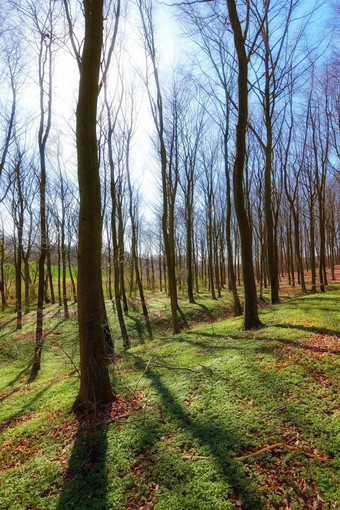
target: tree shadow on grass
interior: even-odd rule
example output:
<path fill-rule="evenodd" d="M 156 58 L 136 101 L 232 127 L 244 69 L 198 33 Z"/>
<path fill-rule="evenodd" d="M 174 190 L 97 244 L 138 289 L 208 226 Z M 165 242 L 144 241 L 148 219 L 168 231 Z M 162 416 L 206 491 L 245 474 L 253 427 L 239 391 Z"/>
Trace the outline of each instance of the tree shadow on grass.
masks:
<path fill-rule="evenodd" d="M 180 316 L 182 322 L 187 328 L 188 326 L 188 322 L 185 315 L 179 306 L 178 305 L 177 310 Z"/>
<path fill-rule="evenodd" d="M 322 307 L 322 308 L 317 307 L 313 305 L 312 306 L 299 306 L 298 310 L 311 314 L 315 309 L 319 308 L 319 310 L 322 310 L 322 312 L 329 312 L 333 313 L 337 312 L 337 310 L 333 308 Z"/>
<path fill-rule="evenodd" d="M 108 445 L 107 436 L 107 424 L 103 423 L 97 424 L 88 424 L 83 417 L 78 417 L 78 428 L 72 450 L 67 469 L 64 475 L 63 487 L 58 501 L 57 510 L 79 509 L 77 510 L 107 510 L 112 507 L 107 501 L 107 477 L 106 454 Z"/>
<path fill-rule="evenodd" d="M 132 320 L 135 324 L 135 329 L 137 333 L 139 342 L 140 344 L 144 344 L 145 342 L 143 334 L 143 326 L 141 321 L 133 315 L 130 315 L 128 310 L 123 313 Z"/>
<path fill-rule="evenodd" d="M 21 370 L 18 373 L 15 378 L 14 378 L 6 385 L 4 389 L 12 387 L 22 376 L 27 375 L 29 374 L 33 363 L 33 361 L 29 361 L 25 367 Z M 15 388 L 7 394 L 0 398 L 0 402 L 11 396 L 11 395 L 16 392 L 21 390 L 20 386 L 19 388 Z"/>
<path fill-rule="evenodd" d="M 243 337 L 240 333 L 241 332 L 234 332 L 227 331 L 223 334 L 215 333 L 214 331 L 210 332 L 201 332 L 193 331 L 189 331 L 185 333 L 188 335 L 195 335 L 199 337 L 201 336 L 206 337 L 212 339 L 216 338 L 217 339 L 223 339 L 227 341 L 232 340 L 240 341 L 241 342 L 245 340 L 250 340 L 249 336 L 244 335 Z"/>
<path fill-rule="evenodd" d="M 333 301 L 334 302 L 335 297 L 333 296 L 328 297 L 328 296 L 323 293 L 319 293 L 315 294 L 305 294 L 289 299 L 289 302 L 284 305 L 290 308 L 296 308 L 296 302 L 300 303 L 307 302 L 307 303 L 316 302 L 319 306 L 321 302 L 329 301 Z M 319 308 L 323 308 L 322 306 Z"/>
<path fill-rule="evenodd" d="M 258 510 L 263 509 L 263 499 L 255 482 L 247 476 L 240 462 L 232 458 L 235 453 L 243 444 L 242 438 L 237 437 L 224 426 L 219 426 L 212 423 L 201 420 L 194 420 L 178 401 L 170 390 L 163 382 L 160 375 L 152 369 L 147 370 L 144 360 L 135 355 L 136 364 L 140 369 L 146 371 L 145 375 L 150 381 L 160 396 L 166 412 L 170 417 L 181 428 L 185 430 L 188 435 L 192 437 L 193 442 L 199 442 L 201 446 L 207 448 L 217 465 L 222 476 L 238 499 L 242 500 L 242 507 L 246 510 Z"/>
<path fill-rule="evenodd" d="M 144 323 L 139 319 L 135 316 L 129 314 L 129 311 L 126 311 L 125 314 L 128 317 L 135 323 L 135 328 L 137 332 L 140 345 L 145 343 L 145 339 L 143 334 L 145 329 L 146 329 L 148 335 L 150 340 L 153 340 L 153 334 L 151 325 L 149 317 L 147 320 L 144 316 Z"/>
<path fill-rule="evenodd" d="M 335 336 L 339 338 L 340 338 L 340 331 L 338 330 L 332 330 L 327 328 L 321 327 L 308 326 L 289 324 L 275 323 L 277 324 L 272 324 L 271 327 L 283 328 L 290 329 L 296 329 L 317 334 L 321 334 Z"/>
<path fill-rule="evenodd" d="M 328 349 L 323 347 L 311 345 L 312 344 L 306 344 L 302 342 L 296 341 L 289 339 L 276 339 L 274 340 L 296 348 L 309 351 L 321 353 L 326 353 L 340 355 L 340 349 Z"/>
<path fill-rule="evenodd" d="M 68 319 L 63 318 L 56 324 L 50 329 L 43 334 L 41 341 L 41 351 L 43 348 L 47 337 L 48 337 L 53 334 L 54 331 L 63 323 Z M 32 361 L 32 365 L 30 374 L 27 381 L 28 384 L 34 382 L 38 375 L 40 371 L 40 369 L 36 369 L 33 362 Z"/>
<path fill-rule="evenodd" d="M 3 328 L 12 323 L 13 322 L 15 322 L 17 318 L 17 315 L 14 316 L 14 317 L 8 320 L 4 320 L 0 321 L 0 327 Z"/>
<path fill-rule="evenodd" d="M 236 336 L 227 335 L 233 340 L 238 340 L 240 341 L 239 345 L 225 343 L 225 345 L 215 345 L 208 342 L 197 341 L 193 340 L 191 341 L 187 338 L 181 338 L 180 341 L 185 343 L 189 343 L 207 349 L 207 351 L 212 350 L 235 350 L 247 352 L 250 351 L 264 353 L 269 353 L 277 350 L 277 342 L 283 343 L 300 349 L 323 353 L 329 353 L 339 355 L 340 353 L 340 349 L 329 349 L 289 339 L 281 338 L 276 338 L 272 340 L 276 343 L 273 345 L 262 345 L 256 346 L 242 343 L 242 339 Z M 281 324 L 272 326 L 284 328 L 292 327 L 298 329 L 305 329 L 309 331 L 326 334 L 340 338 L 339 332 L 328 330 L 325 328 L 306 328 L 298 326 L 290 326 Z M 197 334 L 189 331 L 186 335 L 191 335 L 195 334 L 199 337 L 204 336 L 208 337 L 213 340 L 213 336 L 218 337 L 225 338 L 224 335 L 212 335 L 208 333 L 203 333 Z M 270 342 L 270 337 L 264 340 Z"/>
<path fill-rule="evenodd" d="M 222 351 L 226 349 L 228 347 L 225 345 L 217 345 L 211 342 L 207 341 L 206 342 L 202 341 L 198 341 L 195 339 L 191 339 L 187 337 L 181 337 L 176 340 L 180 343 L 187 343 L 193 346 L 194 347 L 198 347 L 202 348 L 208 352 L 221 350 Z M 196 338 L 198 338 L 202 335 L 196 335 Z M 187 334 L 192 334 L 194 333 L 187 332 Z"/>
<path fill-rule="evenodd" d="M 153 340 L 153 333 L 149 317 L 146 321 L 146 327 L 149 337 L 150 340 Z"/>
<path fill-rule="evenodd" d="M 46 385 L 42 390 L 37 392 L 33 398 L 30 398 L 29 402 L 24 402 L 21 408 L 16 412 L 11 415 L 4 421 L 0 423 L 0 432 L 17 421 L 21 419 L 22 416 L 31 414 L 38 411 L 37 409 L 31 411 L 32 404 L 38 400 L 49 388 L 60 381 L 56 380 Z"/>
<path fill-rule="evenodd" d="M 207 306 L 202 304 L 203 303 L 196 302 L 197 305 L 206 313 L 208 317 L 212 320 L 214 319 L 214 317 L 211 311 Z"/>
<path fill-rule="evenodd" d="M 34 363 L 32 363 L 31 371 L 30 372 L 29 376 L 27 380 L 27 384 L 30 384 L 35 381 L 38 376 L 40 369 L 39 370 L 34 367 Z"/>
<path fill-rule="evenodd" d="M 4 338 L 10 335 L 11 335 L 17 331 L 15 326 L 13 324 L 13 329 L 4 333 L 1 336 L 0 334 L 0 339 Z"/>

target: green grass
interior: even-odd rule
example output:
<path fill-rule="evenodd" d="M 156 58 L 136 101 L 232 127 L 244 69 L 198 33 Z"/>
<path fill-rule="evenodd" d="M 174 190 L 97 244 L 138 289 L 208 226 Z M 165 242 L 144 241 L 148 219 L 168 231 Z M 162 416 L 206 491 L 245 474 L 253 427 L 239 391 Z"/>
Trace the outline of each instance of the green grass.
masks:
<path fill-rule="evenodd" d="M 213 321 L 228 314 L 229 301 L 211 302 L 208 295 L 202 296 L 195 306 L 180 304 L 187 329 L 173 338 L 169 333 L 169 305 L 163 296 L 148 297 L 154 332 L 150 341 L 138 308 L 126 316 L 133 347 L 118 357 L 114 376 L 119 398 L 112 411 L 118 419 L 88 427 L 69 413 L 79 382 L 73 368 L 78 362 L 76 317 L 64 322 L 61 315 L 48 315 L 41 373 L 29 383 L 34 336 L 34 322 L 26 321 L 22 332 L 14 332 L 15 322 L 8 323 L 0 332 L 0 436 L 2 444 L 0 456 L 0 508 L 11 510 L 22 509 L 117 509 L 154 508 L 158 510 L 265 509 L 338 508 L 340 500 L 339 468 L 340 464 L 339 360 L 340 348 L 340 287 L 325 294 L 303 296 L 260 311 L 265 326 L 258 331 L 244 332 L 240 330 L 241 318 Z M 121 344 L 114 314 L 109 308 L 109 316 L 117 341 L 118 352 Z M 241 460 L 237 458 L 278 443 L 278 447 Z M 137 386 L 136 401 L 128 404 Z M 197 327 L 188 327 L 203 320 L 208 322 Z"/>

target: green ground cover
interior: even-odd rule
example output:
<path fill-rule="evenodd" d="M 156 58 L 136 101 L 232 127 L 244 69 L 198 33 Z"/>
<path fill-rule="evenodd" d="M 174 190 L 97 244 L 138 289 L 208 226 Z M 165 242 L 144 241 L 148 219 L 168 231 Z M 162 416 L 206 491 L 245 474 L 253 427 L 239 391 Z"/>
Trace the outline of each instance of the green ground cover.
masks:
<path fill-rule="evenodd" d="M 107 406 L 95 420 L 80 419 L 69 413 L 78 388 L 78 355 L 76 315 L 65 321 L 57 307 L 49 307 L 45 322 L 46 334 L 41 371 L 36 378 L 31 373 L 31 360 L 34 341 L 34 321 L 26 320 L 21 331 L 16 333 L 12 314 L 3 314 L 0 335 L 0 508 L 5 510 L 104 509 L 210 510 L 215 509 L 309 509 L 338 508 L 340 501 L 339 469 L 340 465 L 340 363 L 340 286 L 324 294 L 306 295 L 260 311 L 264 327 L 257 331 L 245 332 L 240 330 L 241 319 L 214 320 L 228 315 L 228 303 L 223 300 L 211 303 L 207 295 L 195 306 L 181 304 L 183 325 L 207 321 L 174 337 L 166 333 L 169 328 L 168 305 L 161 295 L 150 301 L 152 317 L 152 337 L 145 327 L 137 305 L 126 317 L 133 346 L 128 352 L 120 351 L 119 337 L 117 343 L 114 380 L 118 398 L 112 406 Z M 116 336 L 118 332 L 114 314 L 109 306 L 109 318 Z"/>

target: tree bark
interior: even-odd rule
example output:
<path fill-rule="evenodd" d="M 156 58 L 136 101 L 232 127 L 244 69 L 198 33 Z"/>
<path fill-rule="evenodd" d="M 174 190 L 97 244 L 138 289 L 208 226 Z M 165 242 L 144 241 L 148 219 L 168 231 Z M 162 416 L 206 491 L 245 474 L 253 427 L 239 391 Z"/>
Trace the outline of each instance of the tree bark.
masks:
<path fill-rule="evenodd" d="M 67 252 L 68 258 L 68 264 L 69 272 L 71 280 L 72 290 L 74 299 L 74 303 L 77 303 L 77 294 L 76 287 L 73 274 L 71 263 L 71 257 L 70 253 L 71 249 L 70 244 L 68 244 L 68 248 Z"/>
<path fill-rule="evenodd" d="M 243 327 L 245 330 L 261 327 L 261 322 L 258 316 L 257 296 L 253 264 L 252 245 L 252 234 L 247 215 L 244 198 L 243 182 L 243 178 L 246 149 L 246 134 L 248 118 L 248 62 L 245 47 L 245 43 L 236 7 L 235 0 L 227 0 L 228 13 L 233 33 L 235 47 L 238 60 L 238 117 L 236 131 L 236 149 L 233 173 L 234 201 L 237 219 L 240 233 L 244 291 L 245 295 L 244 304 Z"/>
<path fill-rule="evenodd" d="M 239 317 L 242 313 L 241 306 L 237 290 L 235 273 L 234 271 L 233 254 L 231 238 L 231 194 L 230 177 L 229 170 L 228 147 L 228 126 L 224 136 L 224 156 L 226 183 L 227 200 L 226 223 L 226 241 L 227 245 L 228 267 L 228 283 L 233 297 L 234 307 L 234 315 Z"/>
<path fill-rule="evenodd" d="M 74 411 L 87 409 L 91 410 L 91 406 L 112 401 L 114 397 L 110 381 L 106 358 L 103 327 L 104 315 L 102 293 L 101 256 L 102 238 L 101 240 L 102 227 L 99 167 L 97 151 L 96 122 L 99 73 L 103 33 L 103 0 L 84 0 L 85 22 L 85 36 L 80 74 L 79 91 L 77 110 L 77 125 L 76 129 L 78 164 L 78 177 L 80 197 L 79 223 L 78 280 L 78 311 L 80 354 L 80 372 L 81 376 L 79 394 L 73 406 Z"/>
<path fill-rule="evenodd" d="M 24 205 L 22 192 L 21 179 L 21 161 L 19 160 L 15 168 L 16 179 L 17 183 L 18 195 L 18 213 L 17 226 L 18 238 L 17 249 L 16 272 L 16 308 L 17 318 L 16 329 L 18 330 L 22 328 L 22 272 L 21 274 L 22 266 L 23 240 L 24 210 Z"/>
<path fill-rule="evenodd" d="M 8 305 L 7 304 L 6 296 L 5 291 L 4 270 L 5 247 L 4 239 L 4 235 L 2 235 L 1 240 L 1 246 L 0 250 L 1 254 L 1 271 L 0 282 L 1 302 L 1 310 L 4 311 Z"/>

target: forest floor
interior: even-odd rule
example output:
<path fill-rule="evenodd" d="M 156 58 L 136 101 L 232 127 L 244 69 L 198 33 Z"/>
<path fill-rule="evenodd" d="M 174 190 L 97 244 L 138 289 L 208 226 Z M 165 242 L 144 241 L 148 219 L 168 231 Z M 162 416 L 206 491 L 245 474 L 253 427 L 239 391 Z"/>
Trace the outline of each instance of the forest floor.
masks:
<path fill-rule="evenodd" d="M 203 294 L 192 307 L 181 302 L 183 332 L 175 337 L 169 333 L 169 303 L 161 294 L 149 298 L 152 328 L 147 331 L 137 304 L 126 316 L 132 347 L 124 353 L 118 338 L 115 363 L 110 364 L 118 399 L 100 411 L 95 418 L 77 417 L 69 412 L 79 387 L 78 370 L 77 320 L 74 308 L 70 320 L 64 320 L 57 306 L 46 307 L 45 334 L 41 370 L 37 376 L 31 372 L 34 341 L 34 313 L 27 315 L 21 331 L 15 332 L 14 313 L 1 313 L 0 348 L 0 510 L 52 510 L 56 509 L 101 510 L 156 510 L 329 509 L 340 507 L 340 396 L 340 285 L 332 284 L 325 294 L 294 295 L 288 286 L 282 286 L 282 304 L 260 308 L 260 318 L 265 326 L 257 331 L 245 332 L 240 330 L 241 318 L 230 318 L 230 302 L 225 296 L 216 302 Z M 115 337 L 118 329 L 111 309 L 109 315 Z"/>

